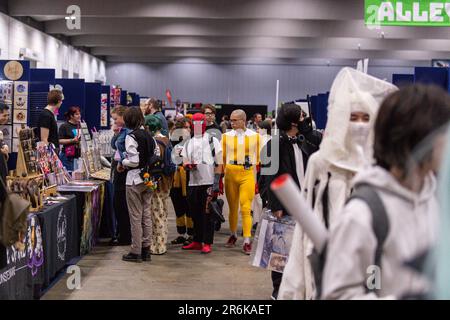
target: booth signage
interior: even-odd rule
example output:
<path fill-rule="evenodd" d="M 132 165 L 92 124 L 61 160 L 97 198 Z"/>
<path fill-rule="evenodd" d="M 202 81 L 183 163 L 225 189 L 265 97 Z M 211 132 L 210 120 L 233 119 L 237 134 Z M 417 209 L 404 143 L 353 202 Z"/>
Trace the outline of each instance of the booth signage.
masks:
<path fill-rule="evenodd" d="M 450 27 L 450 0 L 392 0 L 388 1 L 382 0 L 365 0 L 365 24 L 371 26 L 377 25 L 382 26 L 417 26 Z"/>

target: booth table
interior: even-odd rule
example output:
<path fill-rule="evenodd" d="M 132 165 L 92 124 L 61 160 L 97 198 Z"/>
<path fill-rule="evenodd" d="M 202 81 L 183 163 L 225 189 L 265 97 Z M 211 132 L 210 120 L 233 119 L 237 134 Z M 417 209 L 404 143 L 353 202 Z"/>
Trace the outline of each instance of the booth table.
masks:
<path fill-rule="evenodd" d="M 42 228 L 42 235 L 44 247 L 44 265 L 43 286 L 47 287 L 59 271 L 75 257 L 79 256 L 78 244 L 79 240 L 79 231 L 77 223 L 77 219 L 76 200 L 74 195 L 66 195 L 67 201 L 54 205 L 37 214 Z"/>
<path fill-rule="evenodd" d="M 80 238 L 79 255 L 85 255 L 91 251 L 98 241 L 102 215 L 104 208 L 104 204 L 107 191 L 105 181 L 93 180 L 88 181 L 74 181 L 62 186 L 58 186 L 58 191 L 62 194 L 74 194 L 77 200 L 76 200 L 78 230 L 80 230 Z"/>
<path fill-rule="evenodd" d="M 78 245 L 79 233 L 77 224 L 75 196 L 66 196 L 67 200 L 47 206 L 40 212 L 28 215 L 28 228 L 25 240 L 25 252 L 18 252 L 12 247 L 7 248 L 7 266 L 0 271 L 0 300 L 7 299 L 32 299 L 40 296 L 41 287 L 47 287 L 51 281 L 64 267 L 70 260 L 78 255 Z"/>
<path fill-rule="evenodd" d="M 58 191 L 67 199 L 47 205 L 42 211 L 28 215 L 28 228 L 25 240 L 25 249 L 22 253 L 17 251 L 12 247 L 6 248 L 7 258 L 7 264 L 0 272 L 0 300 L 11 300 L 40 298 L 42 289 L 49 286 L 51 282 L 64 267 L 69 264 L 72 259 L 88 253 L 96 244 L 98 240 L 103 209 L 110 209 L 108 205 L 104 205 L 108 192 L 104 181 L 91 181 L 73 182 L 63 186 L 59 186 Z"/>

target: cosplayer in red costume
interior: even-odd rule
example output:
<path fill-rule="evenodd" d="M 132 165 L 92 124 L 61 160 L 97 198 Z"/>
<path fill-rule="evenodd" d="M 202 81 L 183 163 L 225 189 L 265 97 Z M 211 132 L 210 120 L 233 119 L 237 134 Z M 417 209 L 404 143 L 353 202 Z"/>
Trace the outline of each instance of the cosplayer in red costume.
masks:
<path fill-rule="evenodd" d="M 205 254 L 210 253 L 213 242 L 214 230 L 214 220 L 211 214 L 207 213 L 206 209 L 208 200 L 216 194 L 220 193 L 220 178 L 222 170 L 220 163 L 222 155 L 221 145 L 217 139 L 206 133 L 206 122 L 204 114 L 197 113 L 192 116 L 192 130 L 193 136 L 186 144 L 182 152 L 183 162 L 184 166 L 189 173 L 188 202 L 189 208 L 192 213 L 194 222 L 194 241 L 190 244 L 183 247 L 184 250 L 198 250 Z"/>

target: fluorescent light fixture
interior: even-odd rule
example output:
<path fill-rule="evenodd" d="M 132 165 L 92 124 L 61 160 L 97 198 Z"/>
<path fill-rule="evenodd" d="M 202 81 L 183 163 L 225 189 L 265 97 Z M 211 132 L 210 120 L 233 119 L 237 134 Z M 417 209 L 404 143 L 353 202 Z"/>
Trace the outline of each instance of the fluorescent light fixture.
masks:
<path fill-rule="evenodd" d="M 65 20 L 76 20 L 76 17 L 74 16 L 67 16 L 66 15 Z"/>

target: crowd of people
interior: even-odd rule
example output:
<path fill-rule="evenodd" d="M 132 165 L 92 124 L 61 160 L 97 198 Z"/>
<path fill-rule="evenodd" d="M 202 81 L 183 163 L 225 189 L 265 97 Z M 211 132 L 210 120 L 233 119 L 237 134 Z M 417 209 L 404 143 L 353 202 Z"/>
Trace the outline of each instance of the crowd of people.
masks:
<path fill-rule="evenodd" d="M 252 248 L 252 204 L 255 194 L 256 170 L 259 163 L 261 135 L 257 132 L 247 128 L 246 113 L 242 110 L 235 110 L 228 119 L 225 115 L 220 126 L 216 122 L 216 108 L 212 105 L 204 105 L 200 112 L 190 115 L 177 115 L 176 119 L 167 119 L 162 115 L 160 103 L 155 99 L 148 99 L 144 113 L 138 108 L 117 106 L 110 112 L 114 121 L 113 129 L 115 134 L 111 145 L 116 152 L 112 164 L 114 195 L 114 206 L 117 223 L 116 233 L 110 243 L 112 245 L 131 245 L 131 251 L 122 258 L 126 261 L 140 262 L 150 260 L 150 255 L 159 255 L 167 253 L 167 244 L 182 245 L 182 250 L 197 250 L 204 254 L 211 254 L 215 230 L 220 229 L 220 224 L 209 204 L 216 201 L 220 195 L 225 193 L 230 210 L 229 217 L 231 234 L 225 246 L 235 247 L 238 237 L 238 212 L 240 207 L 244 229 L 242 249 L 245 254 L 250 255 Z M 168 241 L 168 198 L 172 201 L 176 216 L 177 238 Z M 270 120 L 266 125 L 269 130 L 272 124 Z M 146 181 L 145 173 L 150 181 Z"/>
<path fill-rule="evenodd" d="M 245 110 L 236 110 L 216 123 L 216 108 L 212 105 L 204 105 L 200 111 L 192 115 L 177 114 L 174 120 L 163 115 L 161 103 L 155 99 L 148 99 L 144 112 L 138 107 L 116 106 L 111 112 L 114 135 L 111 145 L 115 151 L 112 161 L 113 202 L 117 226 L 110 245 L 130 246 L 129 252 L 122 257 L 125 262 L 151 261 L 151 256 L 165 254 L 169 244 L 206 254 L 213 253 L 214 235 L 221 223 L 213 213 L 220 198 L 226 199 L 228 206 L 229 236 L 224 247 L 231 248 L 240 245 L 244 254 L 250 255 L 252 251 L 252 238 L 264 207 L 278 220 L 290 214 L 270 186 L 279 177 L 289 174 L 300 190 L 305 201 L 328 231 L 326 248 L 319 253 L 300 223 L 296 225 L 288 260 L 283 273 L 272 271 L 273 299 L 393 299 L 431 297 L 450 297 L 449 287 L 440 282 L 450 279 L 448 268 L 448 242 L 448 211 L 447 197 L 450 156 L 444 162 L 439 198 L 438 179 L 447 139 L 445 129 L 450 117 L 450 96 L 440 88 L 417 84 L 401 88 L 350 68 L 343 68 L 335 79 L 330 93 L 327 124 L 324 131 L 317 131 L 310 114 L 294 103 L 285 104 L 278 108 L 276 119 L 256 113 L 248 120 Z M 67 121 L 57 129 L 55 118 L 63 99 L 61 92 L 54 90 L 49 93 L 48 105 L 39 118 L 41 142 L 53 143 L 66 167 L 73 171 L 74 159 L 80 156 L 80 109 L 75 107 L 69 108 L 65 115 Z M 175 210 L 177 237 L 169 240 L 168 210 L 169 198 Z M 4 157 L 9 152 L 2 147 L 1 177 L 6 177 Z M 238 229 L 240 212 L 242 233 Z M 0 117 L 5 108 L 0 104 Z M 439 233 L 439 220 L 443 231 Z"/>
<path fill-rule="evenodd" d="M 400 90 L 391 84 L 349 68 L 344 68 L 335 79 L 330 93 L 327 124 L 324 132 L 316 130 L 312 118 L 297 104 L 284 104 L 278 109 L 276 120 L 256 113 L 248 120 L 244 110 L 236 110 L 216 123 L 214 105 L 204 105 L 199 113 L 191 115 L 177 115 L 175 119 L 166 119 L 157 100 L 149 99 L 144 115 L 138 108 L 116 107 L 112 112 L 116 134 L 113 145 L 117 152 L 114 162 L 114 193 L 118 232 L 112 244 L 131 244 L 131 251 L 122 259 L 135 262 L 149 261 L 151 256 L 166 253 L 168 241 L 168 198 L 172 201 L 176 216 L 177 237 L 169 242 L 173 245 L 181 245 L 182 250 L 196 250 L 204 254 L 212 253 L 217 223 L 209 205 L 223 194 L 228 204 L 229 237 L 224 246 L 230 248 L 240 245 L 244 254 L 250 255 L 252 251 L 252 238 L 263 210 L 269 210 L 278 219 L 289 214 L 270 187 L 271 183 L 283 174 L 290 174 L 302 193 L 306 202 L 328 230 L 328 241 L 325 251 L 318 253 L 300 225 L 296 225 L 288 262 L 283 273 L 272 271 L 273 299 L 311 299 L 388 298 L 423 297 L 430 289 L 426 270 L 409 267 L 409 262 L 424 258 L 435 242 L 439 205 L 436 195 L 439 158 L 433 150 L 442 150 L 444 142 L 434 136 L 426 155 L 419 158 L 417 149 L 432 133 L 450 120 L 450 98 L 442 90 L 432 86 L 414 85 Z M 367 270 L 373 264 L 381 270 L 374 287 L 369 286 Z M 150 188 L 142 172 L 159 177 L 157 188 Z M 241 217 L 242 233 L 238 232 L 239 212 Z M 313 257 L 318 254 L 320 264 L 313 263 Z M 68 114 L 68 127 L 74 116 Z M 159 160 L 159 166 L 154 166 L 154 157 Z"/>

